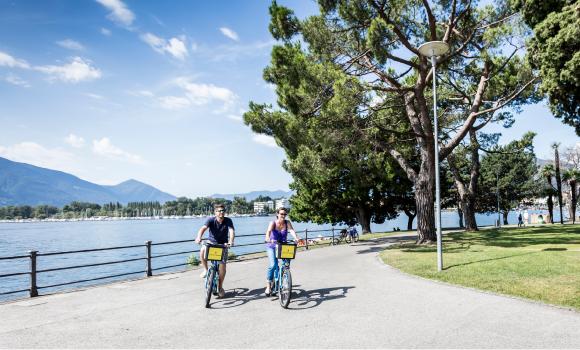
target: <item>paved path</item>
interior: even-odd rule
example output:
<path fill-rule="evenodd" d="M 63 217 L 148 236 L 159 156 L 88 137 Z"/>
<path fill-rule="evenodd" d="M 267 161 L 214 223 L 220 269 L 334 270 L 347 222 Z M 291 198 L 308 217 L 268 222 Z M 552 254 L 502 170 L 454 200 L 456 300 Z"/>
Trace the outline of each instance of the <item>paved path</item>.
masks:
<path fill-rule="evenodd" d="M 213 301 L 211 310 L 203 307 L 202 284 L 197 271 L 164 275 L 148 279 L 116 284 L 0 305 L 0 348 L 292 348 L 576 348 L 580 348 L 580 313 L 520 300 L 447 285 L 409 276 L 382 264 L 376 255 L 387 242 L 361 242 L 352 246 L 344 245 L 300 253 L 292 268 L 296 296 L 288 310 L 281 309 L 277 300 L 262 295 L 266 261 L 262 259 L 230 264 L 226 284 L 227 298 Z"/>

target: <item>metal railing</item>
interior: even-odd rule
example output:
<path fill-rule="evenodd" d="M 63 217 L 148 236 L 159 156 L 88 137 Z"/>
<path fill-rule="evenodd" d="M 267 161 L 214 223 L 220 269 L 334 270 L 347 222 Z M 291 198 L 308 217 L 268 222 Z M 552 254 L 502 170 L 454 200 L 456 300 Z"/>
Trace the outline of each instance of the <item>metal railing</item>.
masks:
<path fill-rule="evenodd" d="M 153 272 L 171 268 L 187 266 L 188 262 L 153 268 L 152 259 L 188 254 L 199 252 L 199 249 L 181 251 L 156 255 L 152 255 L 153 247 L 157 246 L 181 244 L 194 242 L 194 240 L 182 240 L 178 241 L 174 241 L 155 243 L 151 241 L 147 241 L 142 245 L 133 245 L 104 248 L 42 253 L 34 250 L 29 251 L 27 255 L 0 257 L 0 261 L 6 260 L 29 259 L 29 270 L 5 274 L 0 274 L 0 279 L 10 277 L 29 275 L 29 288 L 9 291 L 5 292 L 0 292 L 0 296 L 28 292 L 30 297 L 35 297 L 41 295 L 38 290 L 65 286 L 82 283 L 86 283 L 144 273 L 145 277 L 149 277 L 153 276 Z M 56 272 L 61 271 L 87 268 L 99 266 L 122 264 L 136 261 L 145 261 L 145 269 L 117 274 L 53 284 L 41 286 L 37 285 L 37 276 L 42 273 Z M 38 269 L 38 257 L 48 257 L 106 251 L 135 249 L 137 248 L 145 248 L 145 254 L 141 257 L 95 263 L 50 268 Z M 328 229 L 295 231 L 299 234 L 303 232 L 304 245 L 299 247 L 308 250 L 312 243 L 314 238 L 315 240 L 321 236 L 324 238 L 330 238 L 330 245 L 333 245 L 335 240 L 335 228 Z M 265 243 L 261 242 L 235 245 L 233 248 L 263 245 Z M 252 237 L 264 236 L 264 234 L 252 234 L 236 236 L 236 240 Z M 243 256 L 262 252 L 258 250 L 237 255 Z M 316 238 L 311 235 L 314 233 L 320 233 Z M 331 234 L 321 235 L 323 232 Z"/>

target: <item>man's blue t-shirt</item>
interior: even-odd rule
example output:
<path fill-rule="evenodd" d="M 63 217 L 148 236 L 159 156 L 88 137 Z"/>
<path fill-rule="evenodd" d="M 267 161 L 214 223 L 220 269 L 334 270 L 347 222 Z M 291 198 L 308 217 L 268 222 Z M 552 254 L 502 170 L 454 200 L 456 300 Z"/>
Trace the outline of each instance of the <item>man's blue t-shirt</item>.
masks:
<path fill-rule="evenodd" d="M 216 217 L 212 217 L 207 219 L 204 225 L 208 227 L 209 233 L 208 240 L 213 243 L 222 244 L 228 243 L 228 238 L 229 228 L 235 229 L 232 221 L 230 218 L 224 217 L 222 223 L 219 223 Z"/>

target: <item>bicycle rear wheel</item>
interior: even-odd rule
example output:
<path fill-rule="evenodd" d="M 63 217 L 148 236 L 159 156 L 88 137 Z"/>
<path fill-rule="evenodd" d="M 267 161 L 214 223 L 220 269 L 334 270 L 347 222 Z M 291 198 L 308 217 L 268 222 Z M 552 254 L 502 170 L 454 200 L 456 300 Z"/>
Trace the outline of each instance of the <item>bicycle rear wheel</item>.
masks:
<path fill-rule="evenodd" d="M 216 272 L 214 268 L 213 267 L 208 270 L 207 276 L 206 274 L 205 291 L 205 307 L 209 309 L 211 297 L 215 286 L 214 287 L 215 281 L 215 276 Z"/>
<path fill-rule="evenodd" d="M 348 234 L 345 238 L 345 242 L 349 244 L 352 242 L 350 234 L 349 236 Z"/>
<path fill-rule="evenodd" d="M 281 288 L 279 292 L 279 297 L 280 303 L 283 308 L 288 308 L 289 303 L 291 298 L 292 288 L 292 279 L 291 274 L 289 269 L 283 269 L 281 280 Z"/>

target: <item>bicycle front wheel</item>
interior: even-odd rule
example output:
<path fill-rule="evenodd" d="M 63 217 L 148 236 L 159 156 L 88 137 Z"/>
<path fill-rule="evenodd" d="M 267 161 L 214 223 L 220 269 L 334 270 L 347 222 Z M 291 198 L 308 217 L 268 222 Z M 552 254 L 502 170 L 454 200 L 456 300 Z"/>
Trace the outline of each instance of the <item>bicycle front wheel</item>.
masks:
<path fill-rule="evenodd" d="M 355 243 L 359 241 L 359 236 L 360 235 L 356 234 L 353 236 L 353 240 Z"/>
<path fill-rule="evenodd" d="M 283 308 L 288 308 L 289 303 L 291 298 L 292 288 L 292 279 L 291 274 L 289 269 L 285 269 L 282 271 L 281 282 L 281 288 L 279 292 L 279 297 L 280 303 Z"/>
<path fill-rule="evenodd" d="M 351 236 L 349 235 L 348 234 L 345 238 L 345 242 L 349 244 L 350 244 L 352 240 L 351 241 Z"/>
<path fill-rule="evenodd" d="M 214 290 L 215 278 L 215 276 L 216 272 L 214 268 L 210 268 L 206 276 L 205 291 L 205 307 L 208 308 L 210 307 L 210 302 L 213 290 Z"/>

